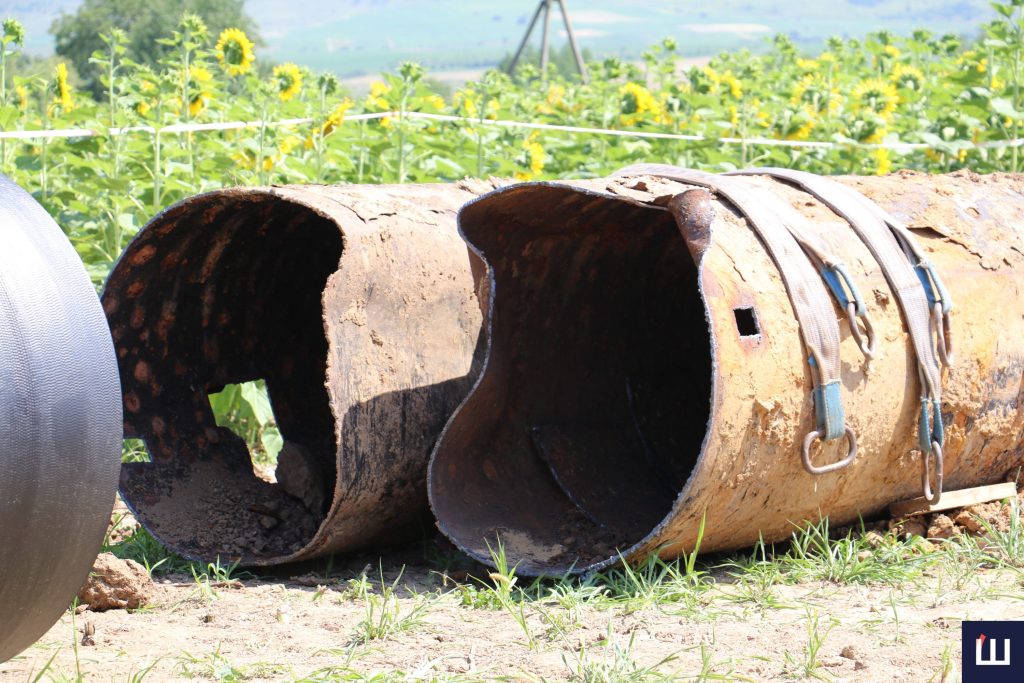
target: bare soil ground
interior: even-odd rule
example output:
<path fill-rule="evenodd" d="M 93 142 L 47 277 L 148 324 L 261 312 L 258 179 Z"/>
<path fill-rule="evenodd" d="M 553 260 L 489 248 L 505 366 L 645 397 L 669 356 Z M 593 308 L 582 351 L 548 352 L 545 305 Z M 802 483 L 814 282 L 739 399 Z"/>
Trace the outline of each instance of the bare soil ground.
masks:
<path fill-rule="evenodd" d="M 977 508 L 989 518 L 971 537 L 969 527 L 928 518 L 930 532 L 918 523 L 881 523 L 851 536 L 833 532 L 810 559 L 780 559 L 751 553 L 705 559 L 698 579 L 689 578 L 680 564 L 654 564 L 636 573 L 619 571 L 589 579 L 533 584 L 519 577 L 516 583 L 467 562 L 439 539 L 382 553 L 306 564 L 255 577 L 235 571 L 236 579 L 193 565 L 188 573 L 157 574 L 149 604 L 140 610 L 69 611 L 34 647 L 0 667 L 0 681 L 64 680 L 379 681 L 579 680 L 584 681 L 713 680 L 958 681 L 962 619 L 1024 619 L 1021 561 L 1004 553 L 1018 548 L 1020 526 L 1009 524 L 1009 504 Z M 985 532 L 1001 528 L 999 561 Z M 978 517 L 955 512 L 945 518 L 967 522 Z M 815 574 L 836 576 L 834 580 L 807 579 Z M 503 585 L 512 599 L 501 601 Z"/>

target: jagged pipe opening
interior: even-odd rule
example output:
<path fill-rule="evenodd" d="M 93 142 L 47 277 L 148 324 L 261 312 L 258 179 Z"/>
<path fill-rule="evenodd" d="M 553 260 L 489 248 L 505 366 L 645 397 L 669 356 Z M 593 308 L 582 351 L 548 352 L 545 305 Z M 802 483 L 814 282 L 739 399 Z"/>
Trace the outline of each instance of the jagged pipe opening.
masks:
<path fill-rule="evenodd" d="M 692 258 L 671 214 L 607 198 L 534 185 L 526 202 L 517 191 L 499 192 L 464 208 L 459 218 L 463 234 L 487 261 L 493 281 L 487 366 L 480 383 L 449 424 L 431 466 L 431 499 L 442 529 L 471 555 L 484 559 L 499 540 L 524 573 L 554 573 L 606 561 L 644 539 L 670 514 L 699 457 L 710 413 L 711 356 L 710 339 Z"/>
<path fill-rule="evenodd" d="M 308 543 L 324 518 L 336 475 L 336 435 L 325 383 L 328 346 L 324 330 L 322 297 L 328 277 L 338 269 L 343 240 L 336 223 L 310 209 L 265 191 L 231 191 L 196 197 L 159 215 L 128 249 L 111 276 L 102 298 L 117 348 L 124 392 L 126 438 L 143 438 L 153 462 L 125 464 L 120 485 L 127 503 L 146 526 L 175 550 L 191 557 L 239 558 L 246 562 L 291 554 Z M 264 378 L 281 432 L 307 478 L 322 494 L 303 500 L 254 472 L 246 443 L 225 427 L 217 427 L 208 397 L 228 385 Z"/>

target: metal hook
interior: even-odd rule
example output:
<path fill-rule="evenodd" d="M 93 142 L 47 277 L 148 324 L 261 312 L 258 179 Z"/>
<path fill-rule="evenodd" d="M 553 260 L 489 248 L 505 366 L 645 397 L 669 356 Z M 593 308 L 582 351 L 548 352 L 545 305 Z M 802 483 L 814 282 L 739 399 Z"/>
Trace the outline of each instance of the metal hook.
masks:
<path fill-rule="evenodd" d="M 868 315 L 858 316 L 856 312 L 856 306 L 853 302 L 847 303 L 848 320 L 851 332 L 854 338 L 865 357 L 869 359 L 873 358 L 877 347 L 875 331 Z M 862 324 L 864 328 L 863 333 L 860 328 Z"/>
<path fill-rule="evenodd" d="M 924 499 L 931 505 L 937 503 L 941 497 L 943 485 L 943 454 L 941 446 L 938 442 L 932 441 L 932 448 L 930 453 L 926 452 L 922 452 L 923 462 L 923 473 L 922 478 Z M 931 485 L 931 462 L 933 458 L 935 461 L 935 481 L 936 485 L 934 491 Z"/>

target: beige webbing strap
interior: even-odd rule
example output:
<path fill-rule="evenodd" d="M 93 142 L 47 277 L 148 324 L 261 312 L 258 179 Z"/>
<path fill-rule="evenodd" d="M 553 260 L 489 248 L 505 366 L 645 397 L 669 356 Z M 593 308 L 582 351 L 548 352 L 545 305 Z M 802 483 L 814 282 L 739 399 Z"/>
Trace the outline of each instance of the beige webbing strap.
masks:
<path fill-rule="evenodd" d="M 939 356 L 933 338 L 936 310 L 944 316 L 944 325 L 948 328 L 948 314 L 952 304 L 941 282 L 907 230 L 879 207 L 859 193 L 834 181 L 810 173 L 776 168 L 761 168 L 733 172 L 737 175 L 767 175 L 792 182 L 827 205 L 847 221 L 869 249 L 881 268 L 900 305 L 918 362 L 918 373 L 922 387 L 919 443 L 924 459 L 923 487 L 925 498 L 932 502 L 939 500 L 942 486 L 942 450 L 944 435 L 941 413 L 941 372 Z M 934 458 L 936 487 L 931 486 L 931 462 Z M 946 341 L 940 336 L 940 346 L 945 347 Z"/>
<path fill-rule="evenodd" d="M 834 471 L 850 464 L 856 456 L 856 434 L 845 422 L 840 391 L 840 337 L 834 309 L 822 279 L 790 230 L 790 226 L 799 223 L 795 210 L 771 192 L 740 180 L 666 165 L 640 164 L 621 170 L 615 175 L 652 175 L 711 189 L 726 198 L 746 217 L 748 224 L 759 236 L 777 265 L 797 317 L 804 342 L 810 353 L 809 363 L 812 369 L 817 428 L 809 433 L 804 441 L 803 460 L 806 470 L 816 474 Z M 841 461 L 819 467 L 810 462 L 810 447 L 816 439 L 832 440 L 846 435 L 851 450 Z"/>

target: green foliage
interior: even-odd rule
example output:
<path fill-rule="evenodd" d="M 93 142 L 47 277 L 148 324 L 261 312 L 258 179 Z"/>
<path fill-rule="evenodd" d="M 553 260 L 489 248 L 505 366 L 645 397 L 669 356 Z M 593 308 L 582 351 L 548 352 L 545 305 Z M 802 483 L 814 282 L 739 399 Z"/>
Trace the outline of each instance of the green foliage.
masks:
<path fill-rule="evenodd" d="M 216 417 L 218 425 L 229 428 L 249 444 L 253 461 L 264 466 L 274 466 L 284 442 L 276 422 L 264 380 L 226 385 L 222 391 L 209 395 L 212 410 Z"/>
<path fill-rule="evenodd" d="M 193 13 L 202 19 L 214 35 L 227 28 L 236 27 L 246 31 L 251 37 L 256 35 L 256 23 L 244 12 L 244 0 L 149 0 L 143 3 L 136 0 L 85 0 L 73 14 L 64 13 L 52 23 L 50 31 L 54 38 L 56 54 L 77 65 L 88 89 L 99 98 L 104 93 L 101 83 L 102 69 L 88 63 L 94 52 L 105 49 L 100 37 L 116 27 L 125 33 L 125 56 L 133 61 L 152 66 L 156 64 L 171 51 L 167 45 L 159 43 L 167 34 L 167 27 L 175 25 L 183 12 Z"/>

